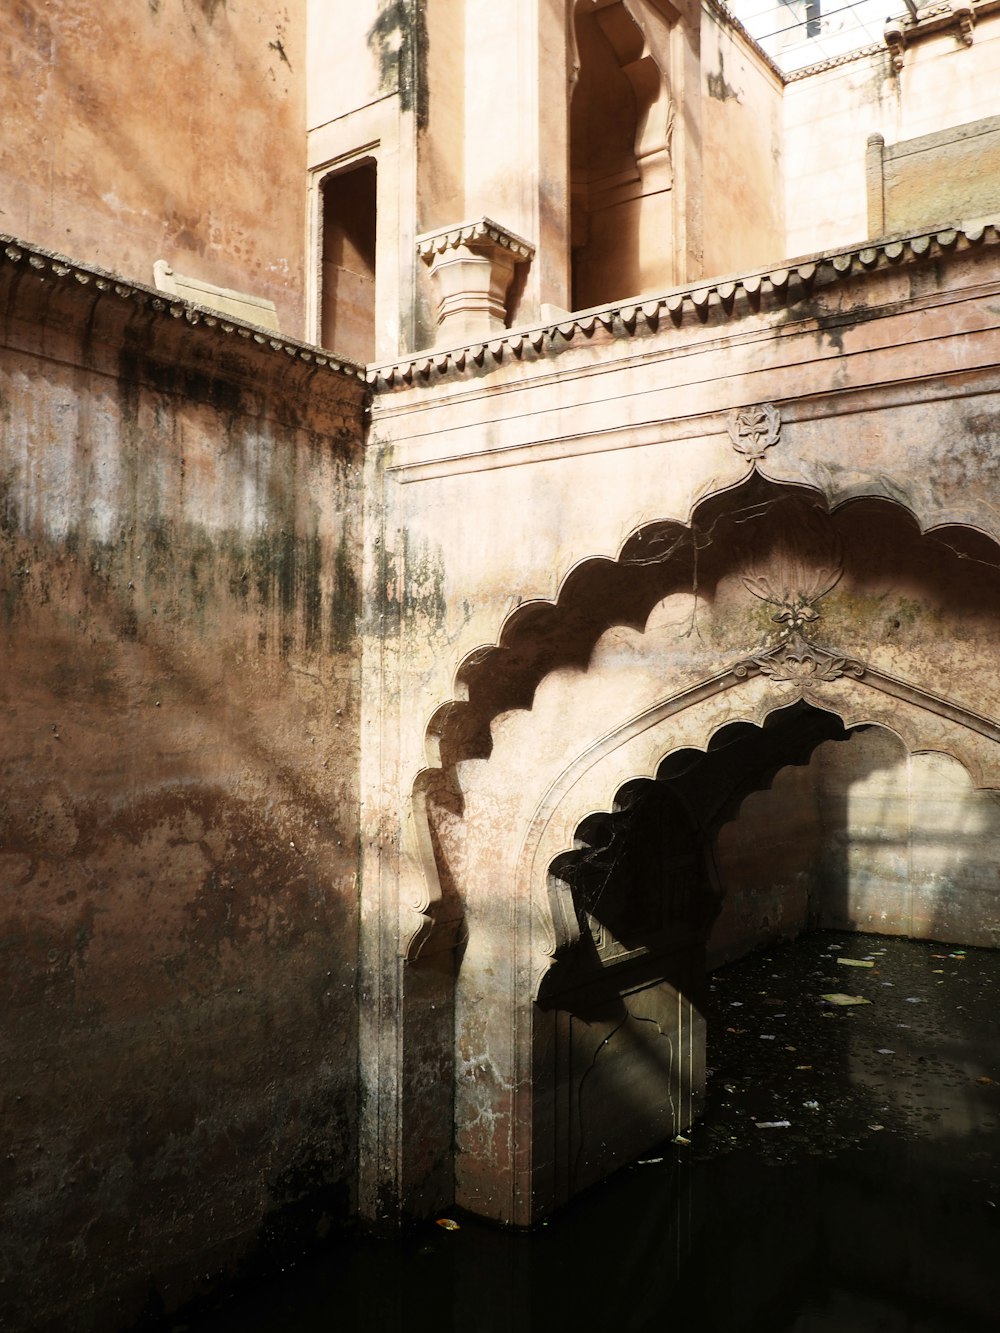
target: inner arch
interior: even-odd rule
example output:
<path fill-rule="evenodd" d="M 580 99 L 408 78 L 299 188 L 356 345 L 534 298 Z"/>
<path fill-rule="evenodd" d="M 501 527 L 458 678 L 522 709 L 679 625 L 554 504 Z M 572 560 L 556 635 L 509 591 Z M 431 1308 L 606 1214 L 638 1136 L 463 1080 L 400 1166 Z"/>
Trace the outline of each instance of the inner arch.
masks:
<path fill-rule="evenodd" d="M 995 791 L 977 789 L 962 763 L 944 753 L 912 753 L 898 735 L 881 725 L 846 726 L 840 717 L 803 700 L 770 714 L 761 725 L 735 721 L 716 731 L 705 750 L 675 750 L 660 764 L 654 778 L 634 778 L 618 789 L 610 809 L 588 815 L 576 828 L 575 846 L 552 860 L 549 873 L 570 891 L 580 928 L 580 946 L 554 969 L 543 992 L 547 1004 L 587 975 L 641 966 L 646 975 L 685 982 L 777 938 L 792 938 L 807 929 L 829 927 L 996 946 L 1000 941 L 995 865 L 1000 861 L 1000 801 Z"/>

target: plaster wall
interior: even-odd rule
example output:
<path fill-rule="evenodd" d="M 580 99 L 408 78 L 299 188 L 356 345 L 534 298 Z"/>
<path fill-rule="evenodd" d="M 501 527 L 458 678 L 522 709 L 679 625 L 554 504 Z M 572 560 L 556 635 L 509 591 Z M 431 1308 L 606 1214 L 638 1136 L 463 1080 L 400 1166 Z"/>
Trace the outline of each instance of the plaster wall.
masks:
<path fill-rule="evenodd" d="M 356 646 L 360 384 L 238 334 L 153 313 L 153 292 L 97 290 L 94 277 L 22 258 L 0 266 L 5 317 L 0 365 L 0 916 L 0 986 L 4 1015 L 0 1075 L 6 1141 L 2 1161 L 4 1299 L 11 1328 L 114 1329 L 176 1306 L 269 1247 L 278 1254 L 344 1221 L 356 1202 L 357 836 L 359 664 Z"/>
<path fill-rule="evenodd" d="M 405 10 L 405 4 L 368 0 L 348 4 L 341 0 L 305 0 L 305 31 L 306 89 L 305 122 L 308 130 L 313 130 L 369 105 L 380 98 L 396 91 L 393 62 L 400 45 L 393 36 L 393 27 L 398 32 L 400 12 Z"/>
<path fill-rule="evenodd" d="M 996 115 L 1000 109 L 1000 15 L 988 15 L 977 21 L 974 43 L 966 49 L 951 32 L 926 38 L 906 50 L 902 70 L 894 71 L 888 50 L 790 81 L 783 92 L 786 255 L 802 255 L 838 245 L 849 245 L 869 236 L 865 170 L 866 141 L 871 134 L 882 134 L 887 145 Z M 933 221 L 941 226 L 961 220 L 953 216 L 946 190 L 941 215 Z"/>
<path fill-rule="evenodd" d="M 742 35 L 724 23 L 714 10 L 703 8 L 701 25 L 703 198 L 703 272 L 707 275 L 719 275 L 774 261 L 788 254 L 785 243 L 783 153 L 782 84 L 779 75 L 764 62 Z"/>
<path fill-rule="evenodd" d="M 7 231 L 145 283 L 152 283 L 154 262 L 165 258 L 179 273 L 275 302 L 280 329 L 293 337 L 302 335 L 305 219 L 302 179 L 304 164 L 305 30 L 299 1 L 165 0 L 147 4 L 110 0 L 97 10 L 86 0 L 69 0 L 56 6 L 25 0 L 0 13 L 0 113 L 5 128 L 0 147 L 0 224 Z"/>

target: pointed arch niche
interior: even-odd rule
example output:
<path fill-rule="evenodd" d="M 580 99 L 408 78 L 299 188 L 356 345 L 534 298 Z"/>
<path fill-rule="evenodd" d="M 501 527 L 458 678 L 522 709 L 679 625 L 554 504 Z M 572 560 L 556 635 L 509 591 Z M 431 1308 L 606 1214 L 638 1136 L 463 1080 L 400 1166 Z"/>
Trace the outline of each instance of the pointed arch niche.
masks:
<path fill-rule="evenodd" d="M 967 814 L 977 789 L 1000 790 L 1000 687 L 994 667 L 1000 642 L 1000 550 L 985 535 L 952 525 L 923 533 L 910 511 L 887 499 L 856 499 L 831 511 L 807 488 L 772 483 L 753 473 L 742 485 L 699 503 L 688 523 L 648 524 L 625 541 L 617 560 L 587 560 L 565 580 L 557 602 L 524 605 L 508 622 L 498 642 L 465 659 L 453 700 L 435 713 L 427 739 L 433 765 L 418 780 L 413 811 L 423 833 L 428 890 L 412 952 L 433 951 L 433 940 L 462 940 L 454 994 L 456 1201 L 505 1222 L 526 1224 L 695 1117 L 703 1083 L 704 1027 L 700 989 L 726 889 L 734 823 L 790 764 L 823 764 L 823 754 L 859 755 L 860 771 L 896 772 L 901 764 L 960 765 L 968 777 L 950 781 L 954 839 L 974 840 Z"/>
<path fill-rule="evenodd" d="M 675 265 L 672 143 L 675 117 L 673 34 L 680 17 L 667 0 L 578 0 L 571 12 L 572 92 L 570 107 L 571 269 L 573 309 L 582 309 L 667 287 L 681 280 Z"/>

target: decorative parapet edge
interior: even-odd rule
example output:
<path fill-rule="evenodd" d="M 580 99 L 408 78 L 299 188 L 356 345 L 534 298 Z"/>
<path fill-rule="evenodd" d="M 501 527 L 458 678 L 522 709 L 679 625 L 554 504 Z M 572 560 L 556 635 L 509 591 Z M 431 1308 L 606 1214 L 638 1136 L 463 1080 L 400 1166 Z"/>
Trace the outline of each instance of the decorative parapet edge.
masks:
<path fill-rule="evenodd" d="M 875 43 L 823 60 L 784 75 L 786 85 L 857 61 L 875 56 L 884 56 L 886 52 L 885 43 Z"/>
<path fill-rule="evenodd" d="M 292 359 L 334 371 L 364 383 L 365 371 L 360 365 L 337 357 L 316 346 L 278 335 L 273 331 L 226 315 L 137 282 L 130 281 L 109 271 L 81 264 L 58 253 L 39 248 L 9 234 L 0 233 L 0 267 L 22 265 L 42 278 L 55 278 L 76 283 L 109 298 L 132 303 L 137 307 L 164 318 L 182 319 L 189 325 L 200 325 L 215 332 L 219 336 L 229 336 L 249 341 L 263 349 L 284 354 Z"/>
<path fill-rule="evenodd" d="M 747 41 L 755 53 L 776 77 L 783 83 L 787 82 L 792 76 L 783 71 L 777 63 L 761 46 L 745 26 L 730 10 L 723 0 L 703 0 L 704 7 Z"/>
<path fill-rule="evenodd" d="M 939 3 L 922 6 L 917 11 L 886 22 L 883 35 L 885 45 L 891 53 L 893 67 L 898 71 L 903 67 L 905 50 L 912 44 L 942 31 L 954 31 L 961 45 L 968 47 L 973 45 L 976 18 L 1000 10 L 1000 0 L 943 0 Z"/>
<path fill-rule="evenodd" d="M 417 252 L 426 262 L 449 249 L 456 249 L 461 246 L 489 243 L 510 251 L 518 262 L 530 260 L 535 252 L 535 246 L 485 216 L 480 218 L 419 235 L 416 239 Z"/>
<path fill-rule="evenodd" d="M 862 243 L 845 251 L 823 253 L 742 275 L 697 283 L 649 298 L 639 298 L 568 315 L 558 322 L 503 331 L 495 337 L 449 349 L 429 350 L 388 363 L 370 365 L 364 374 L 376 392 L 438 382 L 447 374 L 471 374 L 501 365 L 505 360 L 536 361 L 558 353 L 575 340 L 582 344 L 601 331 L 618 337 L 638 336 L 664 328 L 706 324 L 713 315 L 716 323 L 724 323 L 764 309 L 787 308 L 812 294 L 813 289 L 881 270 L 1000 242 L 1000 221 L 972 226 L 943 228 L 914 235 Z"/>

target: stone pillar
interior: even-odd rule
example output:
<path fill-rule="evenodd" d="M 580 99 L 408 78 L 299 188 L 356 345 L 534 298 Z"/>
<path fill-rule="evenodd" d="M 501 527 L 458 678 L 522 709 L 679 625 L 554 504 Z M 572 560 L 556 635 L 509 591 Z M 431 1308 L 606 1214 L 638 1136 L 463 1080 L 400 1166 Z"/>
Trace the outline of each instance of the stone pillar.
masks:
<path fill-rule="evenodd" d="M 492 336 L 507 326 L 507 299 L 516 264 L 530 262 L 535 247 L 484 217 L 477 220 L 425 234 L 417 238 L 418 253 L 429 267 L 437 299 L 438 345 L 457 345 Z"/>

